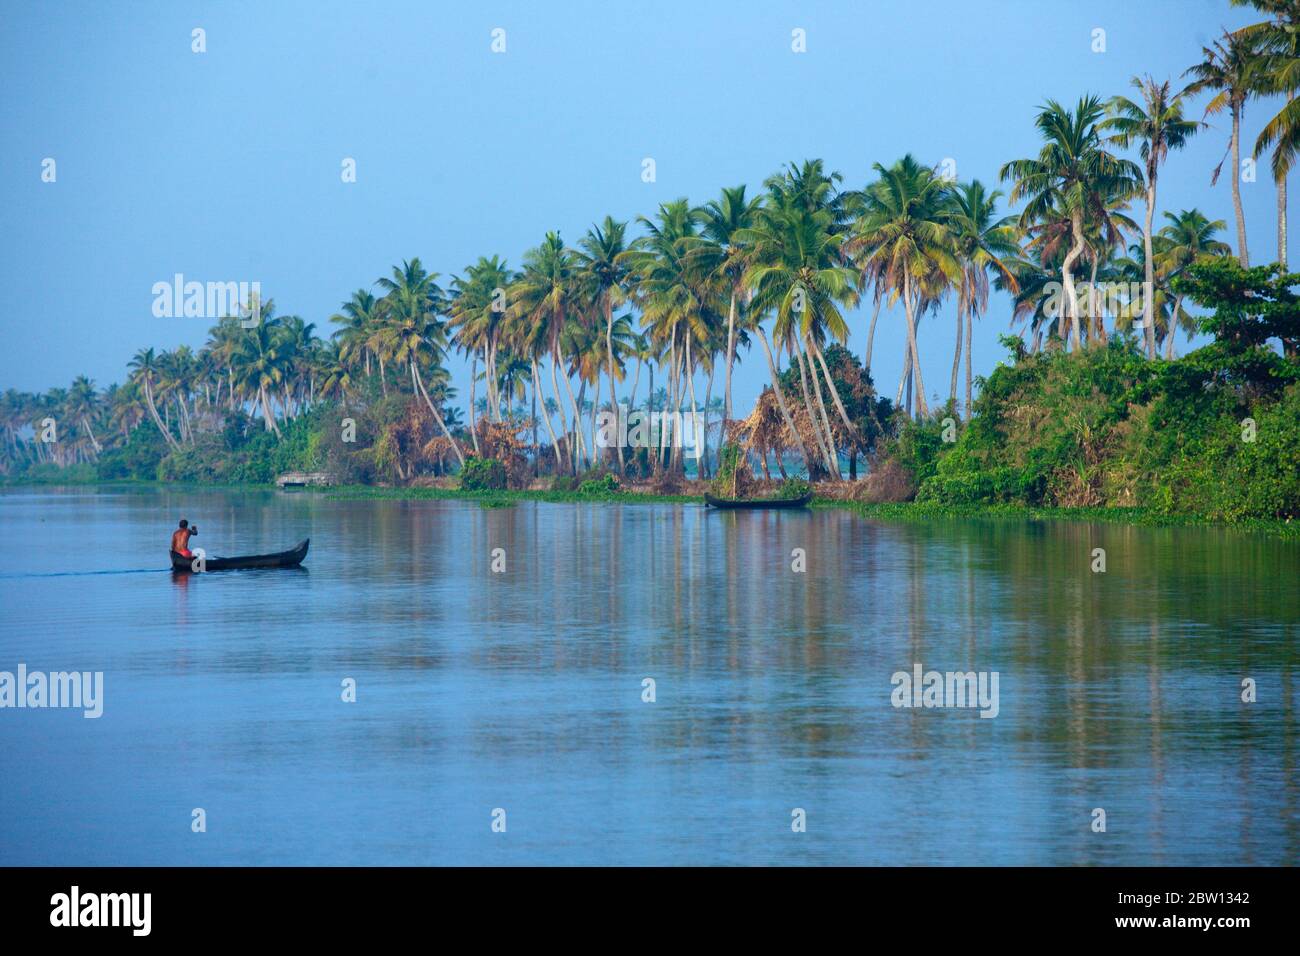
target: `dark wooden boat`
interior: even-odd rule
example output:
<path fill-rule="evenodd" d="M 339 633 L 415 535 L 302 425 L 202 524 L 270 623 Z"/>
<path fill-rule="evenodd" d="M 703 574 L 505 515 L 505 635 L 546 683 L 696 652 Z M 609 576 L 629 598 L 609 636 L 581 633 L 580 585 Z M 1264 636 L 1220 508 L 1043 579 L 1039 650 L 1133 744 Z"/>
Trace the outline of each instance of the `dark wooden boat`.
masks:
<path fill-rule="evenodd" d="M 720 509 L 792 509 L 805 508 L 811 501 L 813 496 L 810 492 L 798 498 L 788 499 L 733 499 L 717 498 L 705 492 L 706 505 Z"/>
<path fill-rule="evenodd" d="M 306 539 L 290 550 L 271 554 L 229 557 L 206 557 L 202 570 L 207 572 L 226 570 L 264 568 L 289 568 L 299 566 L 306 557 L 310 539 Z M 185 557 L 174 551 L 170 552 L 173 570 L 177 572 L 195 572 L 194 559 Z"/>

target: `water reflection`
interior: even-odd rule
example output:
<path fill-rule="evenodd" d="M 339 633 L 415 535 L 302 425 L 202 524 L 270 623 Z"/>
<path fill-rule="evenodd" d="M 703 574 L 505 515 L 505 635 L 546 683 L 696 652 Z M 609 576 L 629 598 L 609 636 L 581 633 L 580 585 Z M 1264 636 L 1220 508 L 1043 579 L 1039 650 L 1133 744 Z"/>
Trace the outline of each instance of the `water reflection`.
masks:
<path fill-rule="evenodd" d="M 109 680 L 107 712 L 94 733 L 54 712 L 0 722 L 0 747 L 40 774 L 21 784 L 0 780 L 0 853 L 18 862 L 564 862 L 1188 864 L 1292 862 L 1297 848 L 1295 684 L 1300 548 L 1290 542 L 1217 530 L 1002 521 L 872 522 L 837 511 L 711 513 L 695 506 L 521 505 L 493 510 L 462 502 L 341 500 L 310 493 L 100 492 L 0 494 L 0 662 L 104 668 Z M 100 568 L 147 566 L 180 508 L 230 553 L 268 551 L 310 534 L 314 544 L 306 568 L 196 575 L 12 579 L 54 561 L 46 549 L 74 522 Z M 890 675 L 918 663 L 938 671 L 999 671 L 1000 716 L 988 721 L 972 710 L 892 708 Z M 171 810 L 202 799 L 221 805 L 228 824 L 199 851 L 160 822 Z M 484 814 L 495 805 L 509 808 L 511 840 L 493 842 Z M 793 836 L 788 815 L 795 805 L 809 810 L 809 832 Z M 1108 833 L 1090 832 L 1092 808 L 1107 809 Z M 357 704 L 340 702 L 342 679 L 357 680 Z M 1244 677 L 1258 682 L 1258 703 L 1241 703 Z M 1089 570 L 1093 548 L 1106 549 L 1106 573 Z M 641 701 L 645 677 L 656 680 L 656 702 Z"/>

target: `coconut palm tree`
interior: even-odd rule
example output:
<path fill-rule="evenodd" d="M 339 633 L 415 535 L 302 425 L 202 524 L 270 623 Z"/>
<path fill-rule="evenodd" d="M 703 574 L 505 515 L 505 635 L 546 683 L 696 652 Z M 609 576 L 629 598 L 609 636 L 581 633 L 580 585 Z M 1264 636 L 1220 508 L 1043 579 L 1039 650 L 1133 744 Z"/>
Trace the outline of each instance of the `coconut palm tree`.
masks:
<path fill-rule="evenodd" d="M 261 322 L 246 331 L 231 359 L 236 385 L 250 395 L 255 394 L 262 411 L 266 429 L 273 432 L 278 439 L 282 435 L 268 396 L 284 381 L 289 365 L 284 331 L 278 319 L 267 316 L 264 309 Z"/>
<path fill-rule="evenodd" d="M 447 424 L 425 385 L 421 373 L 421 365 L 433 372 L 441 369 L 447 346 L 445 324 L 438 317 L 443 292 L 436 284 L 436 275 L 427 272 L 417 257 L 393 267 L 391 277 L 383 277 L 375 284 L 385 292 L 379 306 L 383 324 L 378 339 L 382 351 L 390 356 L 394 362 L 407 364 L 415 394 L 423 397 L 435 421 L 447 439 L 460 464 L 464 465 L 464 457 Z"/>
<path fill-rule="evenodd" d="M 1074 349 L 1080 346 L 1080 310 L 1073 275 L 1076 262 L 1086 249 L 1085 220 L 1099 221 L 1105 217 L 1106 198 L 1138 195 L 1142 187 L 1142 172 L 1133 162 L 1115 157 L 1103 147 L 1099 126 L 1106 112 L 1099 98 L 1089 95 L 1081 98 L 1073 111 L 1050 99 L 1036 117 L 1036 124 L 1045 142 L 1037 158 L 1017 159 L 1002 165 L 1000 178 L 1013 181 L 1010 202 L 1026 202 L 1020 217 L 1020 226 L 1027 229 L 1058 206 L 1069 218 L 1072 243 L 1060 265 L 1065 301 L 1070 313 L 1070 338 Z"/>
<path fill-rule="evenodd" d="M 1164 213 L 1167 223 L 1158 233 L 1157 267 L 1172 280 L 1183 273 L 1195 260 L 1203 256 L 1217 256 L 1232 255 L 1230 246 L 1215 237 L 1227 227 L 1223 220 L 1210 221 L 1198 208 L 1175 213 Z M 1174 339 L 1172 333 L 1166 338 L 1166 359 L 1174 358 Z M 1182 314 L 1182 296 L 1177 294 L 1174 309 L 1175 316 Z"/>
<path fill-rule="evenodd" d="M 787 181 L 769 192 L 769 202 L 758 212 L 756 225 L 737 234 L 738 239 L 750 247 L 750 262 L 745 277 L 755 315 L 774 315 L 773 337 L 798 363 L 805 405 L 829 475 L 840 476 L 835 441 L 822 397 L 821 376 L 825 378 L 833 403 L 852 434 L 852 429 L 820 348 L 828 335 L 842 342 L 848 339 L 848 328 L 842 310 L 857 305 L 857 274 L 849 265 L 843 248 L 845 235 L 835 230 L 835 205 L 830 199 L 818 208 L 808 202 L 810 192 L 793 189 Z M 774 364 L 770 366 L 779 396 Z"/>
<path fill-rule="evenodd" d="M 1238 257 L 1243 267 L 1250 266 L 1240 188 L 1241 167 L 1240 150 L 1241 123 L 1247 99 L 1261 90 L 1264 85 L 1261 73 L 1264 64 L 1259 52 L 1258 36 L 1252 33 L 1225 33 L 1223 37 L 1202 49 L 1203 61 L 1189 68 L 1184 74 L 1193 78 L 1183 92 L 1186 96 L 1208 91 L 1215 93 L 1205 107 L 1204 116 L 1216 115 L 1227 109 L 1231 118 L 1231 132 L 1228 150 L 1232 159 L 1232 193 L 1238 240 Z M 1223 165 L 1222 159 L 1212 174 L 1211 185 L 1216 183 Z"/>
<path fill-rule="evenodd" d="M 1155 259 L 1152 249 L 1153 224 L 1159 169 L 1171 150 L 1182 149 L 1202 124 L 1184 118 L 1182 96 L 1171 92 L 1169 80 L 1158 84 L 1149 74 L 1146 78 L 1133 77 L 1131 83 L 1141 94 L 1141 105 L 1123 96 L 1116 96 L 1110 102 L 1108 108 L 1110 114 L 1101 126 L 1112 133 L 1108 140 L 1126 149 L 1137 143 L 1144 166 L 1145 180 L 1145 215 L 1143 229 L 1145 290 L 1154 290 Z M 1144 311 L 1144 334 L 1148 358 L 1155 359 L 1154 297 Z"/>
<path fill-rule="evenodd" d="M 93 382 L 84 375 L 79 375 L 73 382 L 66 395 L 64 407 L 64 413 L 70 421 L 76 421 L 84 437 L 89 441 L 91 450 L 90 459 L 97 458 L 102 448 L 94 433 L 91 423 L 99 414 L 102 406 Z"/>
<path fill-rule="evenodd" d="M 1019 290 L 1018 283 L 1008 264 L 1020 251 L 1013 216 L 997 217 L 997 201 L 1003 196 L 1000 190 L 987 191 L 979 180 L 957 186 L 951 191 L 952 213 L 949 223 L 961 267 L 961 277 L 958 284 L 958 324 L 949 399 L 955 403 L 959 360 L 963 352 L 963 331 L 965 362 L 965 411 L 969 418 L 972 399 L 972 319 L 987 310 L 990 273 L 1000 277 L 1006 290 L 1015 295 Z"/>
<path fill-rule="evenodd" d="M 159 371 L 158 357 L 153 348 L 145 348 L 138 351 L 129 364 L 132 379 L 143 384 L 147 407 L 151 417 L 170 448 L 180 448 L 179 443 L 164 424 L 157 409 L 153 394 L 153 383 Z"/>
<path fill-rule="evenodd" d="M 707 202 L 700 210 L 702 241 L 692 249 L 691 255 L 699 259 L 701 268 L 718 273 L 726 282 L 728 289 L 728 302 L 722 422 L 720 447 L 724 442 L 728 424 L 732 417 L 732 376 L 736 350 L 737 309 L 744 304 L 744 278 L 747 248 L 736 240 L 741 230 L 752 228 L 763 201 L 762 196 L 746 199 L 746 188 L 743 184 L 732 188 L 723 188 L 719 199 Z"/>
<path fill-rule="evenodd" d="M 959 284 L 962 274 L 951 220 L 950 185 L 931 168 L 922 166 L 909 154 L 888 168 L 879 163 L 872 165 L 879 178 L 861 193 L 862 214 L 857 218 L 849 245 L 864 276 L 870 276 L 895 301 L 902 299 L 907 330 L 903 381 L 915 377 L 916 414 L 928 415 L 917 343 L 917 321 L 928 301 L 936 302 L 945 283 Z"/>
<path fill-rule="evenodd" d="M 617 414 L 617 401 L 615 388 L 616 372 L 613 336 L 614 328 L 614 309 L 627 300 L 627 264 L 623 254 L 627 251 L 626 232 L 627 223 L 617 221 L 607 215 L 600 225 L 592 225 L 585 236 L 579 241 L 576 255 L 580 295 L 595 306 L 605 327 L 606 370 L 609 381 L 610 408 Z M 626 468 L 622 443 L 616 443 L 619 472 L 624 474 Z"/>
<path fill-rule="evenodd" d="M 558 370 L 566 365 L 561 352 L 561 341 L 566 323 L 579 308 L 575 279 L 574 255 L 565 247 L 557 232 L 548 232 L 540 246 L 525 252 L 521 274 L 508 290 L 509 306 L 508 313 L 516 326 L 516 350 L 530 356 L 533 368 L 534 388 L 539 395 L 541 388 L 538 359 L 546 354 L 550 361 L 553 393 L 557 400 L 556 408 L 565 442 L 569 442 L 569 427 L 560 398 Z M 556 458 L 557 468 L 563 468 L 560 444 L 553 427 L 549 408 L 543 403 L 544 421 Z M 580 415 L 574 400 L 570 381 L 566 377 L 565 384 L 575 421 L 574 438 L 581 442 Z M 578 449 L 568 446 L 575 461 Z"/>

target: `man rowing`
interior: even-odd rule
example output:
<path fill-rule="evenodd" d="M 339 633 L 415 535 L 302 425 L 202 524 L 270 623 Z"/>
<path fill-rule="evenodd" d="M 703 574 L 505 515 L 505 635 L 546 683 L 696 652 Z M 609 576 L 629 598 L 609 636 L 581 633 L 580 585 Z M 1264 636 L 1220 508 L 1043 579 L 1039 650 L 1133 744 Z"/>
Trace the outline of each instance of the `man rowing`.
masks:
<path fill-rule="evenodd" d="M 194 557 L 188 546 L 190 537 L 197 534 L 197 527 L 190 527 L 187 519 L 180 519 L 179 528 L 172 534 L 170 550 L 186 558 Z"/>

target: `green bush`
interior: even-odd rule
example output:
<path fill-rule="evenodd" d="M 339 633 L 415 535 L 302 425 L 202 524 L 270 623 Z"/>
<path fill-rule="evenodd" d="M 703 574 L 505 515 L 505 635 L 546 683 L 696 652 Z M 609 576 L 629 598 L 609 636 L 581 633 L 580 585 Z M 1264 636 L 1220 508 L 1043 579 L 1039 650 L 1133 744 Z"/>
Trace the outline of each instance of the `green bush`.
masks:
<path fill-rule="evenodd" d="M 618 479 L 613 473 L 607 473 L 601 476 L 584 480 L 578 488 L 578 493 L 587 496 L 602 497 L 617 494 L 621 489 Z"/>
<path fill-rule="evenodd" d="M 506 490 L 508 481 L 507 470 L 501 462 L 495 459 L 470 456 L 459 473 L 459 485 L 462 490 L 476 491 L 491 490 Z"/>
<path fill-rule="evenodd" d="M 801 498 L 812 491 L 812 487 L 807 480 L 796 478 L 786 478 L 779 487 L 776 495 L 777 499 L 789 500 Z"/>

